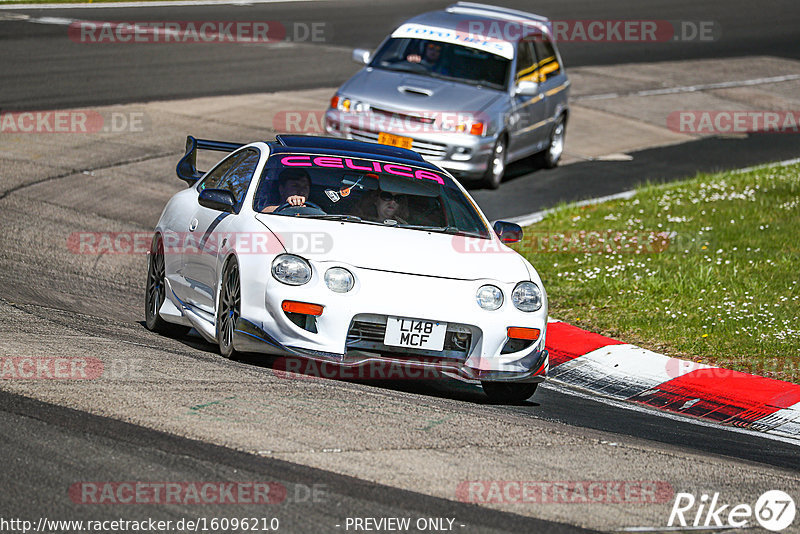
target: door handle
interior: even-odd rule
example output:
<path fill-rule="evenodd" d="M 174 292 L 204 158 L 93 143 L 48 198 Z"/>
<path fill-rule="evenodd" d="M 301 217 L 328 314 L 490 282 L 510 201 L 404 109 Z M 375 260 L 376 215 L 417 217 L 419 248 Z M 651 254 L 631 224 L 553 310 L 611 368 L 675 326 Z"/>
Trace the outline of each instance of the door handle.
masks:
<path fill-rule="evenodd" d="M 191 232 L 195 231 L 198 225 L 198 221 L 196 218 L 192 220 L 190 224 L 189 229 Z"/>

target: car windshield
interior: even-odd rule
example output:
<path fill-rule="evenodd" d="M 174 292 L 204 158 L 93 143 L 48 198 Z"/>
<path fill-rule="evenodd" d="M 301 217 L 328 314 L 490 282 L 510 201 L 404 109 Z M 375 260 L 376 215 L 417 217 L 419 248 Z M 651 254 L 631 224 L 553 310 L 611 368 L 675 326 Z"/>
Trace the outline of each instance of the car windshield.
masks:
<path fill-rule="evenodd" d="M 278 153 L 269 158 L 255 193 L 254 211 L 281 216 L 291 216 L 338 220 L 358 224 L 370 224 L 488 238 L 490 234 L 485 222 L 471 201 L 458 187 L 450 177 L 426 168 L 381 161 L 316 154 Z M 305 196 L 307 205 L 301 207 L 292 206 L 286 201 L 293 195 Z"/>
<path fill-rule="evenodd" d="M 510 60 L 486 51 L 455 44 L 427 39 L 407 38 L 390 38 L 376 54 L 369 66 L 375 68 L 413 73 L 431 77 L 451 80 L 504 90 L 507 84 Z"/>

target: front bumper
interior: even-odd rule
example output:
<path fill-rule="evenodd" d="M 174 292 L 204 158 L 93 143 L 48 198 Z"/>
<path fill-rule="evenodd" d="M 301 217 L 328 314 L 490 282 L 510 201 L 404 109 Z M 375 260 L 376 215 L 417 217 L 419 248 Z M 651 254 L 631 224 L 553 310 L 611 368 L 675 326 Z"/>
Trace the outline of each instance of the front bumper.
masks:
<path fill-rule="evenodd" d="M 331 136 L 376 143 L 381 132 L 412 139 L 412 149 L 422 155 L 426 160 L 439 166 L 458 176 L 468 178 L 480 178 L 486 173 L 497 136 L 479 136 L 462 133 L 451 133 L 434 130 L 430 125 L 416 124 L 407 120 L 393 120 L 368 112 L 360 114 L 346 113 L 337 110 L 329 109 L 325 116 L 325 132 Z"/>
<path fill-rule="evenodd" d="M 242 292 L 242 308 L 234 339 L 235 348 L 241 351 L 300 357 L 354 367 L 380 362 L 394 363 L 414 369 L 435 369 L 459 379 L 471 381 L 542 381 L 548 370 L 548 356 L 545 348 L 547 306 L 533 313 L 520 312 L 510 303 L 510 294 L 517 283 L 492 280 L 459 280 L 364 269 L 338 262 L 312 262 L 312 280 L 304 286 L 288 286 L 276 281 L 268 273 L 251 279 L 248 290 Z M 456 340 L 459 334 L 469 334 L 469 341 L 459 346 L 445 344 L 445 349 L 437 352 L 383 345 L 386 319 L 391 316 L 413 318 L 447 323 L 447 332 Z M 356 285 L 348 294 L 330 292 L 320 275 L 333 266 L 345 267 L 355 275 Z M 313 328 L 294 320 L 281 309 L 286 300 L 324 305 L 323 313 L 315 318 Z M 475 302 L 476 290 L 485 283 L 496 284 L 507 297 L 500 310 L 483 311 Z M 539 338 L 521 346 L 512 344 L 507 336 L 507 327 L 539 328 Z M 241 256 L 242 272 L 257 272 L 256 259 Z M 362 326 L 367 327 L 363 333 L 359 333 Z"/>
<path fill-rule="evenodd" d="M 479 383 L 483 381 L 510 382 L 541 382 L 545 380 L 549 367 L 549 356 L 547 350 L 536 350 L 517 362 L 518 370 L 485 370 L 477 369 L 455 361 L 423 361 L 419 359 L 386 356 L 357 350 L 344 353 L 330 353 L 283 345 L 249 320 L 240 319 L 234 334 L 234 345 L 237 350 L 244 352 L 264 352 L 276 354 L 276 348 L 286 356 L 294 356 L 326 364 L 332 364 L 345 369 L 358 369 L 351 372 L 327 373 L 323 375 L 347 378 L 415 378 L 422 379 L 448 377 L 471 383 Z M 386 371 L 386 366 L 391 366 L 392 370 Z M 377 373 L 369 368 L 382 370 Z"/>

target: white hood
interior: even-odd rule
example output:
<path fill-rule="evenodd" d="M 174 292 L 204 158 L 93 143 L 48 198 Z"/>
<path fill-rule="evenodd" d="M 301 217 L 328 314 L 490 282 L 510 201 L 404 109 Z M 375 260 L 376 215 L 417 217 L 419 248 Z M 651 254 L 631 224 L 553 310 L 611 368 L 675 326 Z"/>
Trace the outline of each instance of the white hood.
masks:
<path fill-rule="evenodd" d="M 313 261 L 336 261 L 362 268 L 467 280 L 473 280 L 486 278 L 511 283 L 530 279 L 524 260 L 515 252 L 500 243 L 493 233 L 491 240 L 477 239 L 423 231 L 367 224 L 273 215 L 257 214 L 256 218 L 278 236 L 287 252 L 292 253 Z"/>

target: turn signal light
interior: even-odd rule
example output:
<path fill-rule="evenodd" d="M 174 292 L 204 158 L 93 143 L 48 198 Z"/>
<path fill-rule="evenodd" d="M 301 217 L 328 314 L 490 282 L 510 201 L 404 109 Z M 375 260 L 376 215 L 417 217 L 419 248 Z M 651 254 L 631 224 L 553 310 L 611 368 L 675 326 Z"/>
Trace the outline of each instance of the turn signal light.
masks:
<path fill-rule="evenodd" d="M 473 123 L 470 128 L 470 134 L 472 135 L 476 135 L 480 136 L 484 135 L 485 127 L 484 123 L 478 122 L 477 123 Z"/>
<path fill-rule="evenodd" d="M 330 103 L 330 107 L 333 109 L 338 109 L 339 100 L 339 96 L 338 95 L 334 95 L 331 99 Z"/>
<path fill-rule="evenodd" d="M 323 306 L 321 305 L 307 303 L 294 301 L 283 301 L 282 308 L 284 312 L 303 314 L 307 315 L 320 316 L 323 311 Z"/>
<path fill-rule="evenodd" d="M 507 334 L 509 338 L 513 339 L 528 340 L 534 341 L 538 339 L 540 334 L 540 330 L 536 328 L 514 327 L 509 327 L 507 330 Z"/>

